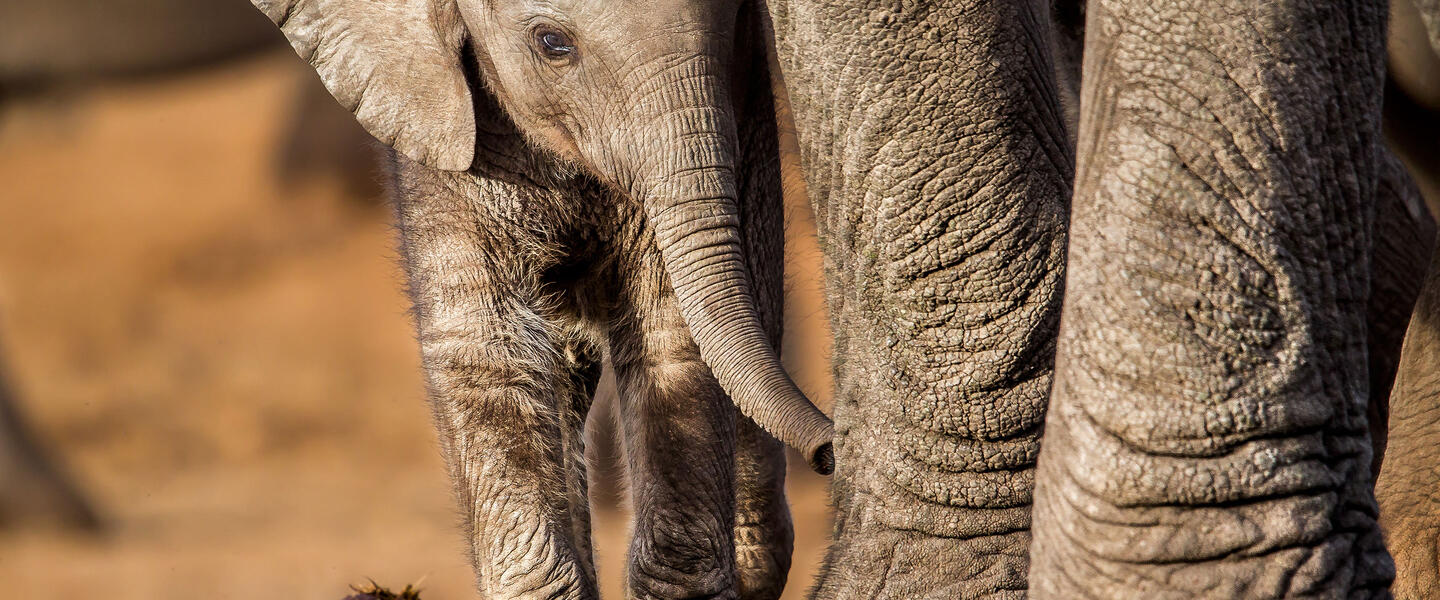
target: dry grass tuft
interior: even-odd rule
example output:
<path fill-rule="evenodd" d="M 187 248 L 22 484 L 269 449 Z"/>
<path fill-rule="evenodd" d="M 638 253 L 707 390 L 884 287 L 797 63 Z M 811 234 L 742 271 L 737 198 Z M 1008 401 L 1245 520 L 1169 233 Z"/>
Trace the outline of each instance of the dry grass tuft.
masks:
<path fill-rule="evenodd" d="M 372 580 L 366 585 L 357 585 L 350 588 L 358 594 L 347 597 L 343 600 L 420 600 L 419 590 L 408 584 L 398 594 L 376 583 Z"/>

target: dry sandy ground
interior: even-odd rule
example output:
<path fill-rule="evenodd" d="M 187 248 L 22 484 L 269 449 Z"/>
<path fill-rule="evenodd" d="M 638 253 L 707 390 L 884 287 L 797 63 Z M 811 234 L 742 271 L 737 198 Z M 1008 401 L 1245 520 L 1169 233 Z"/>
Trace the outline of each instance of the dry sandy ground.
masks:
<path fill-rule="evenodd" d="M 275 154 L 297 83 L 308 76 L 290 56 L 278 55 L 180 79 L 88 92 L 61 101 L 25 102 L 0 112 L 0 348 L 9 361 L 26 411 L 96 501 L 111 527 L 99 538 L 67 537 L 41 531 L 0 533 L 0 576 L 7 597 L 87 600 L 253 598 L 337 599 L 366 577 L 393 586 L 420 581 L 428 600 L 474 598 L 423 393 L 385 210 L 348 198 L 342 184 L 321 179 L 286 188 L 273 177 Z M 788 599 L 804 596 L 829 528 L 823 480 L 796 470 L 791 487 L 799 541 Z M 787 349 L 804 387 L 825 391 L 820 311 L 812 267 L 803 267 L 792 278 L 794 326 Z M 613 511 L 599 515 L 597 540 L 607 598 L 618 598 L 625 516 Z M 814 248 L 799 254 L 813 264 Z"/>

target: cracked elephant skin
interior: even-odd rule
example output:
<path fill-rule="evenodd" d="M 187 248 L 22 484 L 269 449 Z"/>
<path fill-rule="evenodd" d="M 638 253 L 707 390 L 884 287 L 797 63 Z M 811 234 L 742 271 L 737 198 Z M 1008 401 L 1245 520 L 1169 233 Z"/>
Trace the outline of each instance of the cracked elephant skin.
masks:
<path fill-rule="evenodd" d="M 1198 3 L 1174 0 L 1153 5 L 1089 2 L 1067 291 L 1045 442 L 1036 478 L 1030 591 L 1036 598 L 1163 598 L 1386 597 L 1394 569 L 1381 538 L 1370 480 L 1366 315 L 1377 206 L 1387 162 L 1379 130 L 1385 3 Z"/>
<path fill-rule="evenodd" d="M 1073 162 L 1053 72 L 1048 7 L 1045 3 L 973 0 L 898 3 L 862 0 L 769 0 L 776 51 L 823 253 L 834 344 L 836 466 L 832 495 L 838 515 L 832 545 L 813 595 L 817 598 L 895 598 L 1024 597 L 1028 564 L 1031 489 L 1050 377 L 1062 288 L 1068 196 Z"/>
<path fill-rule="evenodd" d="M 1388 401 L 1400 358 L 1401 346 L 1420 289 L 1437 229 L 1433 213 L 1426 205 L 1440 202 L 1440 196 L 1422 193 L 1429 187 L 1428 179 L 1440 172 L 1423 162 L 1434 150 L 1435 125 L 1440 122 L 1440 114 L 1423 110 L 1424 99 L 1407 92 L 1419 84 L 1397 85 L 1394 80 L 1404 77 L 1418 79 L 1415 63 L 1440 64 L 1440 60 L 1423 34 L 1423 22 L 1403 23 L 1414 18 L 1415 6 L 1408 0 L 1391 2 L 1387 48 L 1387 70 L 1390 81 L 1385 92 L 1382 124 L 1386 143 L 1380 159 L 1375 214 L 1369 298 L 1366 320 L 1370 386 L 1369 422 L 1373 450 L 1372 475 L 1377 473 L 1386 448 Z M 1068 128 L 1073 136 L 1078 127 L 1086 0 L 1058 0 L 1053 5 L 1057 75 Z M 1423 45 L 1424 58 L 1417 58 L 1416 45 Z M 1440 79 L 1440 69 L 1431 76 Z"/>
<path fill-rule="evenodd" d="M 593 598 L 597 595 L 590 537 L 582 429 L 604 359 L 614 368 L 634 519 L 627 569 L 627 597 L 774 599 L 784 589 L 793 537 L 784 494 L 784 441 L 799 449 L 817 471 L 831 468 L 831 423 L 797 389 L 778 363 L 783 245 L 777 131 L 757 8 L 731 0 L 594 1 L 480 0 L 255 0 L 336 97 L 371 134 L 394 149 L 393 182 L 403 256 L 440 443 L 453 480 L 479 590 L 485 598 Z"/>
<path fill-rule="evenodd" d="M 1021 597 L 1028 583 L 1035 597 L 1184 597 L 1383 596 L 1392 572 L 1376 526 L 1364 400 L 1385 394 L 1433 228 L 1410 177 L 1377 141 L 1384 7 L 1287 3 L 1264 9 L 1168 2 L 1150 9 L 1099 4 L 1099 58 L 1085 57 L 1089 113 L 1079 103 L 1081 36 L 1063 27 L 1085 13 L 1066 1 L 1052 7 L 1060 29 L 1046 32 L 1041 7 L 966 3 L 771 2 L 777 55 L 825 252 L 837 379 L 836 537 L 813 597 Z M 1096 129 L 1078 145 L 1093 174 L 1076 188 L 1090 202 L 1073 213 L 1087 219 L 1070 249 L 1090 271 L 1069 276 L 1080 289 L 1070 347 L 1059 355 L 1071 378 L 1057 388 L 1046 446 L 1061 448 L 1037 476 L 1032 468 L 1047 395 L 1063 265 L 1073 128 L 1060 123 L 1081 115 Z M 1029 497 L 1036 476 L 1054 494 L 1036 506 L 1036 545 L 1031 549 Z M 1255 65 L 1279 63 L 1305 73 L 1267 73 Z M 1326 68 L 1337 83 L 1332 90 L 1309 73 Z M 1262 42 L 1239 43 L 1233 31 L 1258 32 Z"/>
<path fill-rule="evenodd" d="M 1047 2 L 768 1 L 766 17 L 820 232 L 836 341 L 835 536 L 816 598 L 1024 597 L 1109 596 L 1116 590 L 1175 597 L 1382 596 L 1390 575 L 1368 487 L 1366 315 L 1380 179 L 1395 165 L 1376 149 L 1383 6 L 1166 2 L 1151 8 L 1097 3 L 1084 60 L 1084 105 L 1067 101 Z M 772 193 L 770 132 L 750 130 L 771 107 L 733 86 L 733 69 L 761 72 L 764 64 L 733 39 L 753 23 L 727 21 L 734 8 L 692 5 L 674 21 L 653 10 L 624 62 L 607 62 L 601 29 L 617 20 L 535 10 L 528 4 L 402 1 L 367 20 L 396 29 L 326 38 L 335 21 L 314 15 L 345 1 L 259 2 L 373 134 L 395 147 L 405 249 L 441 436 L 464 509 L 481 589 L 493 597 L 593 597 L 578 430 L 602 353 L 621 369 L 627 446 L 687 448 L 685 461 L 642 453 L 630 463 L 652 505 L 639 507 L 629 593 L 641 597 L 765 597 L 779 592 L 789 545 L 776 477 L 730 464 L 728 440 L 765 437 L 721 407 L 725 391 L 748 413 L 825 468 L 831 432 L 774 364 L 776 283 L 765 275 L 775 244 L 754 233 L 756 199 Z M 611 106 L 671 106 L 669 122 L 580 105 L 586 83 L 599 81 Z M 1073 270 L 1065 281 L 1066 233 L 1076 149 L 1066 115 L 1081 114 Z M 355 58 L 344 45 L 425 40 Z M 773 540 L 743 552 L 755 515 Z M 736 489 L 765 489 L 753 511 Z M 749 312 L 746 323 L 718 323 L 715 315 Z M 1037 471 L 1047 402 L 1053 414 Z M 747 578 L 745 556 L 770 566 Z M 688 40 L 681 50 L 652 47 L 669 38 Z M 534 53 L 529 64 L 506 59 L 518 48 Z M 1073 292 L 1060 335 L 1062 289 Z M 675 512 L 673 499 L 690 499 L 696 510 Z M 428 81 L 418 93 L 404 77 Z"/>
<path fill-rule="evenodd" d="M 1435 172 L 1423 163 L 1428 153 L 1434 153 L 1432 125 L 1437 116 L 1421 108 L 1427 100 L 1413 92 L 1428 89 L 1423 84 L 1440 75 L 1415 68 L 1416 64 L 1439 64 L 1412 3 L 1402 0 L 1391 3 L 1387 50 L 1387 68 L 1390 80 L 1385 91 L 1383 118 L 1386 144 L 1381 152 L 1371 250 L 1370 291 L 1366 315 L 1369 386 L 1369 425 L 1373 450 L 1372 475 L 1382 473 L 1376 491 L 1388 547 L 1395 556 L 1397 575 L 1393 590 L 1397 598 L 1426 598 L 1436 582 L 1437 563 L 1433 549 L 1437 526 L 1427 492 L 1440 478 L 1430 469 L 1428 449 L 1440 430 L 1427 415 L 1434 410 L 1435 394 L 1426 387 L 1436 366 L 1433 355 L 1426 355 L 1424 341 L 1412 341 L 1401 366 L 1401 342 L 1414 309 L 1416 323 L 1411 324 L 1410 338 L 1426 339 L 1426 324 L 1433 319 L 1434 303 L 1415 306 L 1423 282 L 1435 280 L 1435 273 L 1423 279 L 1437 228 L 1421 191 Z M 1078 108 L 1084 30 L 1084 1 L 1060 1 L 1055 4 L 1057 52 L 1063 104 Z M 1386 455 L 1387 437 L 1397 435 L 1397 453 Z M 1399 369 L 1401 381 L 1412 382 L 1390 391 Z M 1383 458 L 1393 468 L 1386 472 L 1379 470 Z M 1397 155 L 1412 165 L 1408 171 Z"/>

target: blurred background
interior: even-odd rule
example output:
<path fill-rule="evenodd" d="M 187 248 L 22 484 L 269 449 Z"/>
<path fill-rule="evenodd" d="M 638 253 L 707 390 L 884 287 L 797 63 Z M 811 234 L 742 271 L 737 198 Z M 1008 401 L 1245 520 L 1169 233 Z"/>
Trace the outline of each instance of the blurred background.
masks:
<path fill-rule="evenodd" d="M 428 600 L 473 598 L 472 579 L 429 415 L 373 143 L 331 99 L 263 16 L 241 0 L 51 0 L 0 3 L 0 579 L 14 597 L 51 599 L 340 598 L 368 579 L 397 588 L 417 582 Z M 811 215 L 802 194 L 789 194 L 786 362 L 811 397 L 828 404 L 828 348 Z M 798 543 L 787 598 L 802 598 L 820 558 L 830 526 L 825 483 L 794 460 L 790 482 Z M 620 597 L 627 517 L 623 502 L 602 501 L 596 512 L 596 543 L 606 598 Z"/>

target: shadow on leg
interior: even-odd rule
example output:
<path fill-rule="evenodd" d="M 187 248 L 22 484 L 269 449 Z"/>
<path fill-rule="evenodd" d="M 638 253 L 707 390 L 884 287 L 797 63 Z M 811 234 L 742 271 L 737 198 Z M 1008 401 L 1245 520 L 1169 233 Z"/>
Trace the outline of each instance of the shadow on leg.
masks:
<path fill-rule="evenodd" d="M 648 295 L 639 290 L 661 291 L 658 263 L 647 281 L 635 282 L 611 333 L 611 348 L 620 396 L 620 413 L 635 516 L 627 573 L 627 598 L 735 598 L 732 533 L 734 514 L 733 456 L 736 413 L 701 358 L 667 288 L 663 294 Z"/>
<path fill-rule="evenodd" d="M 1370 396 L 1367 414 L 1373 450 L 1371 477 L 1376 478 L 1385 453 L 1387 438 L 1388 401 L 1400 359 L 1401 347 L 1421 285 L 1435 236 L 1435 223 L 1418 190 L 1404 166 L 1388 149 L 1382 152 L 1373 241 L 1373 249 L 1369 303 L 1366 312 L 1367 341 L 1370 382 Z"/>

